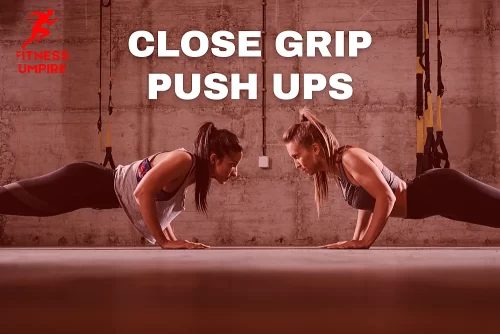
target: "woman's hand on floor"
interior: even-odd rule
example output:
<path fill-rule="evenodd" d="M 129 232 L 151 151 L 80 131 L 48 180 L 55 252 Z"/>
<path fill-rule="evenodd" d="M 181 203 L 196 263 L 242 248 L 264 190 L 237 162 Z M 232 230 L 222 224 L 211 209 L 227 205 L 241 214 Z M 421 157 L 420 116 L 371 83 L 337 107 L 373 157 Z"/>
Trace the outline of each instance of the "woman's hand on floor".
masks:
<path fill-rule="evenodd" d="M 201 243 L 196 243 L 185 240 L 177 240 L 175 241 L 168 241 L 161 245 L 160 245 L 162 249 L 203 249 L 210 248 L 210 247 Z"/>
<path fill-rule="evenodd" d="M 320 248 L 325 249 L 368 249 L 371 247 L 361 240 L 362 241 L 354 240 L 350 240 L 348 241 L 343 241 L 326 245 L 318 247 Z"/>

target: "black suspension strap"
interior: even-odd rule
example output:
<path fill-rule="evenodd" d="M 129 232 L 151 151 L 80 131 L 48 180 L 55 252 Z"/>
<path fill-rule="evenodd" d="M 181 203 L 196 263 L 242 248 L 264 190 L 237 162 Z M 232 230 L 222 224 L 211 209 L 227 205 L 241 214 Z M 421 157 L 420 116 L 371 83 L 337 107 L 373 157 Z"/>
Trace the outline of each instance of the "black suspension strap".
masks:
<path fill-rule="evenodd" d="M 100 72 L 98 96 L 99 96 L 99 118 L 97 123 L 98 131 L 100 138 L 100 151 L 102 154 L 102 105 L 101 101 L 102 97 L 102 44 L 102 7 L 109 7 L 109 89 L 108 112 L 108 118 L 105 155 L 102 165 L 105 166 L 109 163 L 112 169 L 116 168 L 112 155 L 111 134 L 111 116 L 113 112 L 112 91 L 112 37 L 111 33 L 112 29 L 112 25 L 111 6 L 112 0 L 109 0 L 107 4 L 104 4 L 103 0 L 100 0 L 100 45 L 99 64 Z"/>
<path fill-rule="evenodd" d="M 438 73 L 437 78 L 438 82 L 437 103 L 436 135 L 436 139 L 434 151 L 434 158 L 433 165 L 436 169 L 441 167 L 441 161 L 445 161 L 444 168 L 449 168 L 450 166 L 447 149 L 443 138 L 442 120 L 441 111 L 441 101 L 444 94 L 445 87 L 442 81 L 442 64 L 443 62 L 441 50 L 441 42 L 440 38 L 441 34 L 441 30 L 439 8 L 439 0 L 437 0 L 437 39 L 438 61 Z"/>
<path fill-rule="evenodd" d="M 424 135 L 423 92 L 423 74 L 424 72 L 422 63 L 423 53 L 423 35 L 424 30 L 423 13 L 423 0 L 417 0 L 417 43 L 416 66 L 416 90 L 417 94 L 416 99 L 416 136 L 417 140 L 416 155 L 417 162 L 416 171 L 416 176 L 424 172 L 424 148 L 423 139 Z"/>
<path fill-rule="evenodd" d="M 424 84 L 425 94 L 425 107 L 424 116 L 427 135 L 424 147 L 424 151 L 423 166 L 425 171 L 433 168 L 434 154 L 435 143 L 433 125 L 433 117 L 432 94 L 431 88 L 430 57 L 430 16 L 429 14 L 430 8 L 429 0 L 425 0 L 424 16 L 425 40 L 425 64 L 424 68 L 425 72 L 425 80 Z"/>

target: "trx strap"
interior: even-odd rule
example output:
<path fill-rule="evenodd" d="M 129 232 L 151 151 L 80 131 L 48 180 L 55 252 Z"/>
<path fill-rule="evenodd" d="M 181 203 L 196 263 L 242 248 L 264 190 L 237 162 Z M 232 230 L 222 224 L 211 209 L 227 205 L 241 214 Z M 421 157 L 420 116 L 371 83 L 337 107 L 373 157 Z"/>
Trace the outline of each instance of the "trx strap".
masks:
<path fill-rule="evenodd" d="M 429 0 L 425 0 L 424 20 L 425 38 L 425 67 L 424 65 L 425 77 L 424 87 L 425 93 L 425 106 L 424 117 L 427 135 L 424 150 L 423 167 L 425 171 L 433 168 L 434 155 L 433 157 L 435 143 L 433 125 L 433 112 L 432 101 L 430 65 L 430 29 L 429 25 L 430 17 L 429 13 L 430 11 Z"/>
<path fill-rule="evenodd" d="M 416 109 L 416 136 L 417 140 L 416 155 L 417 162 L 416 171 L 416 176 L 424 172 L 424 147 L 423 142 L 424 130 L 423 121 L 424 123 L 423 114 L 423 67 L 422 63 L 423 49 L 423 0 L 417 0 L 417 47 L 416 70 L 416 75 L 417 93 L 416 100 L 417 104 Z"/>
<path fill-rule="evenodd" d="M 441 30 L 439 10 L 439 0 L 437 0 L 437 39 L 438 61 L 438 73 L 437 78 L 438 82 L 437 103 L 437 117 L 436 121 L 437 125 L 436 135 L 436 139 L 434 151 L 434 158 L 433 165 L 436 169 L 441 167 L 441 159 L 445 162 L 444 168 L 449 168 L 450 164 L 448 158 L 448 153 L 444 142 L 443 135 L 441 113 L 441 100 L 444 93 L 444 85 L 442 81 L 441 69 L 442 67 L 441 40 L 440 41 Z M 437 151 L 441 148 L 441 152 Z"/>
<path fill-rule="evenodd" d="M 448 152 L 444 143 L 443 136 L 441 110 L 441 102 L 444 91 L 444 87 L 441 74 L 442 64 L 441 43 L 440 39 L 441 29 L 439 17 L 439 1 L 437 1 L 437 34 L 438 68 L 437 119 L 436 139 L 434 139 L 433 116 L 432 95 L 430 82 L 431 78 L 430 71 L 430 53 L 429 10 L 430 12 L 429 0 L 417 0 L 417 69 L 416 73 L 417 85 L 417 106 L 416 110 L 417 122 L 417 161 L 416 176 L 430 169 L 441 167 L 441 160 L 445 161 L 444 168 L 449 168 Z M 425 111 L 423 111 L 422 104 L 422 100 L 425 89 Z M 422 41 L 425 37 L 425 51 L 422 52 Z M 425 72 L 425 81 L 422 89 L 422 77 Z M 423 145 L 423 137 L 426 136 L 425 145 Z M 425 55 L 425 65 L 422 63 Z M 425 122 L 425 132 L 424 129 L 424 120 Z"/>
<path fill-rule="evenodd" d="M 98 93 L 99 99 L 99 118 L 97 124 L 98 129 L 98 133 L 100 137 L 100 152 L 102 155 L 102 110 L 101 103 L 102 73 L 102 7 L 109 7 L 109 23 L 110 27 L 109 28 L 110 32 L 109 37 L 109 87 L 108 114 L 107 135 L 106 139 L 106 151 L 104 159 L 103 166 L 106 166 L 108 162 L 113 169 L 117 168 L 116 167 L 112 156 L 111 135 L 110 131 L 111 123 L 111 116 L 113 111 L 112 94 L 111 96 L 112 86 L 111 63 L 112 54 L 111 53 L 111 30 L 112 26 L 111 17 L 111 0 L 109 0 L 107 4 L 104 4 L 103 0 L 99 0 L 100 2 L 100 47 L 99 66 L 100 70 L 99 87 Z"/>

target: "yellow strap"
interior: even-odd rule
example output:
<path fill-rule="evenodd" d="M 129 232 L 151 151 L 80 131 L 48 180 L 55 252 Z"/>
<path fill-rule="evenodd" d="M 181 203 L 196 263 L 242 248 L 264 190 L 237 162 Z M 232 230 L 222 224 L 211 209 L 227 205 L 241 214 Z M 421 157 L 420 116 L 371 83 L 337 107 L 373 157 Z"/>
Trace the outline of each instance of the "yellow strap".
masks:
<path fill-rule="evenodd" d="M 416 59 L 416 73 L 419 74 L 423 74 L 424 72 L 424 70 L 420 63 L 420 56 L 417 56 Z"/>
<path fill-rule="evenodd" d="M 424 22 L 425 28 L 425 39 L 429 39 L 430 35 L 429 37 L 429 31 L 428 22 L 426 21 Z"/>
<path fill-rule="evenodd" d="M 437 98 L 437 116 L 436 124 L 437 122 L 437 127 L 436 131 L 442 131 L 442 127 L 441 110 L 441 96 L 438 95 Z"/>

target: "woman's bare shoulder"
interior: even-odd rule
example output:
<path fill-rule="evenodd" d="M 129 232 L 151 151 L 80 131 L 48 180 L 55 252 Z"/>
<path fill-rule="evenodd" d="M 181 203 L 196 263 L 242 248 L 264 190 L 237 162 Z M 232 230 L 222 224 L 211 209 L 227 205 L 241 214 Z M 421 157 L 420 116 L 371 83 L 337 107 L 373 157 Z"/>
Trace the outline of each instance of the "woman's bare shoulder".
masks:
<path fill-rule="evenodd" d="M 377 165 L 381 169 L 383 165 L 382 161 L 372 153 L 360 147 L 350 147 L 343 152 L 342 159 L 343 163 L 354 167 L 360 161 L 368 159 Z"/>

